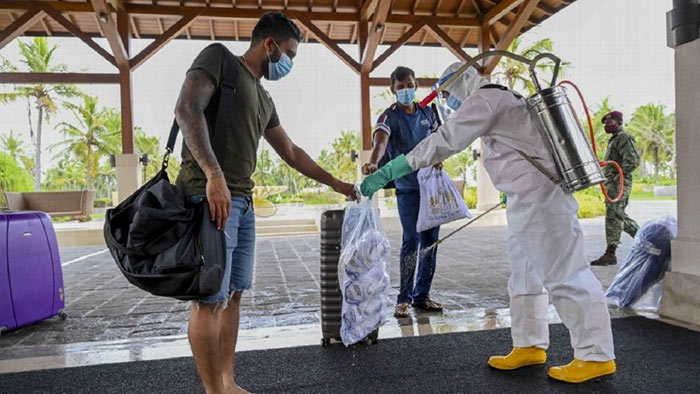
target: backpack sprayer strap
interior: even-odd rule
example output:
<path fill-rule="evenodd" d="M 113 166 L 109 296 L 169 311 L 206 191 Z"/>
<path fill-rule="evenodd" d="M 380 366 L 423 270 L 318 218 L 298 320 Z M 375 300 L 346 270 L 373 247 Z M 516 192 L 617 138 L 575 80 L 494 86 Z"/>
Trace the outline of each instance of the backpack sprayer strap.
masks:
<path fill-rule="evenodd" d="M 551 181 L 556 185 L 560 184 L 562 180 L 557 174 L 551 172 L 547 169 L 540 163 L 534 158 L 519 150 L 516 150 L 521 156 L 531 164 Z"/>

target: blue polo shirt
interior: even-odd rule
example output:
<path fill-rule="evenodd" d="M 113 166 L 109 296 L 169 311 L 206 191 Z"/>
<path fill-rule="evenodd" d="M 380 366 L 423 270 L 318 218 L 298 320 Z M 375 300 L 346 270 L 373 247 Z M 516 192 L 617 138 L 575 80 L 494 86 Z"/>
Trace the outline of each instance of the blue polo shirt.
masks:
<path fill-rule="evenodd" d="M 431 134 L 430 133 L 437 130 L 438 124 L 436 117 L 430 108 L 422 108 L 415 102 L 416 111 L 410 114 L 403 110 L 398 104 L 394 104 L 382 113 L 377 122 L 374 133 L 383 132 L 389 134 L 389 139 L 385 154 L 389 160 L 394 158 L 402 154 L 407 154 L 421 141 Z M 417 171 L 396 180 L 395 183 L 397 190 L 419 190 Z"/>

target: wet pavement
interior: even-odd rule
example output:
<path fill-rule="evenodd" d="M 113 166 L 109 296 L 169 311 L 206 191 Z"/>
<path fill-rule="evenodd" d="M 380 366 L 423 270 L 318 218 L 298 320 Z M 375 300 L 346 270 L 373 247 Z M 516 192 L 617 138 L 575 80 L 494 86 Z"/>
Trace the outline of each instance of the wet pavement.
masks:
<path fill-rule="evenodd" d="M 53 319 L 3 335 L 0 339 L 0 347 L 6 355 L 28 352 L 41 347 L 100 341 L 142 341 L 157 337 L 169 337 L 182 341 L 187 329 L 189 303 L 152 296 L 130 285 L 120 273 L 108 253 L 101 247 L 61 248 L 64 274 L 68 320 Z M 391 318 L 392 331 L 399 335 L 407 335 L 409 330 L 451 331 L 472 327 L 484 329 L 509 324 L 507 312 L 508 300 L 506 285 L 509 274 L 506 258 L 506 227 L 468 227 L 440 246 L 437 269 L 430 296 L 446 306 L 443 315 L 423 314 L 398 322 Z M 314 236 L 258 239 L 253 289 L 245 293 L 242 301 L 241 330 L 281 330 L 290 326 L 316 327 L 319 322 L 319 236 Z M 591 260 L 597 258 L 605 248 L 603 218 L 582 221 L 585 237 L 585 254 Z M 641 223 L 647 220 L 669 214 L 675 214 L 675 201 L 633 202 L 628 212 Z M 389 233 L 393 249 L 391 302 L 395 301 L 398 290 L 398 255 L 401 233 Z M 594 272 L 605 286 L 610 284 L 617 267 L 594 267 Z M 625 234 L 618 255 L 622 259 L 629 250 L 632 240 Z M 437 328 L 433 323 L 436 319 L 443 323 Z M 386 312 L 393 313 L 393 303 Z"/>

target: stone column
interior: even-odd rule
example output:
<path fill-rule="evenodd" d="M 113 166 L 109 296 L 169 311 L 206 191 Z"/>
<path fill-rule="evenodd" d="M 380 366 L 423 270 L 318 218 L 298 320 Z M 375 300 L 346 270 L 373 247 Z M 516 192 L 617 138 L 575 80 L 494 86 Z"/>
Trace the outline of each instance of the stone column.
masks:
<path fill-rule="evenodd" d="M 142 172 L 138 154 L 122 154 L 115 156 L 116 166 L 117 185 L 119 200 L 119 202 L 123 201 L 137 190 L 142 185 Z"/>
<path fill-rule="evenodd" d="M 678 320 L 700 325 L 700 156 L 696 153 L 700 144 L 700 65 L 700 38 L 675 47 L 676 133 L 678 196 L 678 236 L 672 243 L 672 271 L 667 273 L 664 280 L 664 292 L 659 314 Z"/>
<path fill-rule="evenodd" d="M 483 152 L 481 139 L 475 144 L 480 155 L 477 161 L 477 208 L 478 211 L 484 211 L 496 205 L 500 200 L 500 194 L 493 184 L 483 164 L 483 160 L 480 154 Z"/>

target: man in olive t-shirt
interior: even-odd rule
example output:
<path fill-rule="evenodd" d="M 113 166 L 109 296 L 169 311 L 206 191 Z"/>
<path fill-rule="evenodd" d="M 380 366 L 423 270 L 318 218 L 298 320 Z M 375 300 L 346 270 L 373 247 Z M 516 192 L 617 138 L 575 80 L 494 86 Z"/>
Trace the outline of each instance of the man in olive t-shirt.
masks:
<path fill-rule="evenodd" d="M 204 49 L 195 60 L 186 75 L 175 110 L 175 115 L 184 137 L 181 171 L 176 182 L 187 196 L 190 204 L 200 203 L 205 197 L 210 205 L 210 214 L 218 229 L 225 231 L 227 244 L 226 269 L 220 292 L 196 301 L 191 310 L 188 335 L 197 368 L 207 393 L 240 393 L 246 391 L 236 385 L 233 375 L 235 350 L 239 321 L 239 308 L 242 292 L 250 288 L 252 281 L 255 240 L 255 224 L 251 198 L 253 183 L 251 179 L 256 163 L 256 152 L 260 138 L 264 137 L 284 161 L 303 174 L 318 181 L 351 198 L 356 198 L 353 185 L 339 181 L 318 166 L 305 151 L 294 144 L 281 126 L 271 97 L 259 82 L 261 77 L 271 80 L 278 80 L 288 74 L 291 69 L 301 35 L 297 26 L 280 12 L 270 12 L 262 16 L 253 30 L 250 48 L 241 56 L 232 56 L 223 45 L 213 44 Z M 219 108 L 219 94 L 232 94 L 230 108 Z M 220 90 L 225 71 L 232 79 L 230 89 Z"/>

